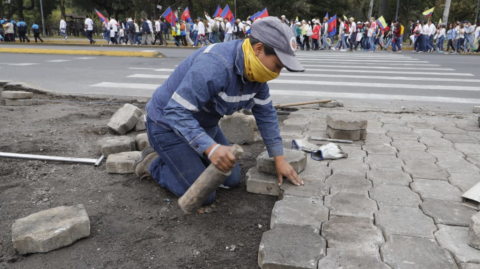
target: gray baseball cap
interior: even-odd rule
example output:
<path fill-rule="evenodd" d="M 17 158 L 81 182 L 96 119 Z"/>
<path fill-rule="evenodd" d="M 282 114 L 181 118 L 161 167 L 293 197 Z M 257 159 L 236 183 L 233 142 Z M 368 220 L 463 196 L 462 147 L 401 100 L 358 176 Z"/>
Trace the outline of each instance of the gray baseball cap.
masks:
<path fill-rule="evenodd" d="M 292 30 L 284 23 L 276 17 L 268 17 L 259 19 L 254 22 L 251 27 L 251 36 L 272 47 L 279 59 L 288 71 L 293 72 L 303 72 L 305 69 L 294 55 L 297 47 L 296 38 L 293 34 Z"/>

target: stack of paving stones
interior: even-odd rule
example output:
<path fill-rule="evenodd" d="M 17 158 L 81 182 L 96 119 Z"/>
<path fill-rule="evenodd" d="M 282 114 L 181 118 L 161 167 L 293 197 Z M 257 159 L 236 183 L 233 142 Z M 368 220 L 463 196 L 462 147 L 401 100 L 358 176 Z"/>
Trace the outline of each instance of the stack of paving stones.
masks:
<path fill-rule="evenodd" d="M 32 92 L 20 91 L 1 91 L 1 96 L 4 100 L 5 105 L 8 106 L 30 106 L 36 103 L 35 102 L 32 98 L 33 98 L 33 94 Z"/>
<path fill-rule="evenodd" d="M 258 141 L 262 140 L 260 133 L 256 124 L 255 118 L 251 115 L 247 115 L 243 113 L 238 112 L 228 116 L 225 116 L 220 120 L 219 125 L 227 139 L 228 139 L 229 143 L 242 145 L 243 144 L 249 144 Z"/>
<path fill-rule="evenodd" d="M 476 247 L 480 246 L 480 216 L 472 218 L 479 210 L 461 204 L 461 195 L 480 181 L 480 132 L 476 116 L 457 117 L 422 114 L 400 114 L 376 112 L 362 112 L 361 116 L 368 121 L 366 140 L 340 145 L 350 156 L 346 159 L 317 162 L 308 157 L 304 171 L 299 174 L 307 185 L 298 188 L 287 181 L 279 188 L 276 176 L 259 171 L 254 167 L 247 173 L 247 190 L 259 194 L 278 195 L 280 200 L 275 204 L 272 214 L 270 230 L 264 233 L 259 249 L 258 261 L 260 268 L 406 268 L 438 268 L 467 269 L 480 268 L 480 251 Z M 291 139 L 301 138 L 306 135 L 321 136 L 325 134 L 327 113 L 331 115 L 331 111 L 301 110 L 290 114 L 281 127 L 282 137 L 286 140 L 285 147 L 290 148 Z M 335 113 L 352 118 L 354 113 L 338 109 Z M 255 188 L 248 185 L 255 182 Z"/>
<path fill-rule="evenodd" d="M 333 139 L 354 140 L 352 141 L 365 140 L 368 132 L 366 130 L 367 126 L 367 120 L 363 118 L 356 115 L 340 114 L 335 114 L 333 115 L 328 115 L 326 120 L 327 124 L 327 128 L 326 130 L 329 137 Z"/>
<path fill-rule="evenodd" d="M 116 112 L 112 117 L 107 126 L 115 133 L 119 136 L 114 136 L 106 137 L 98 141 L 98 152 L 106 157 L 106 168 L 108 173 L 121 174 L 129 174 L 134 173 L 133 165 L 136 160 L 141 157 L 141 151 L 149 145 L 148 137 L 146 133 L 140 133 L 134 138 L 127 135 L 127 133 L 133 131 L 137 132 L 146 130 L 145 125 L 146 117 L 142 111 L 136 106 L 130 104 L 126 104 Z"/>

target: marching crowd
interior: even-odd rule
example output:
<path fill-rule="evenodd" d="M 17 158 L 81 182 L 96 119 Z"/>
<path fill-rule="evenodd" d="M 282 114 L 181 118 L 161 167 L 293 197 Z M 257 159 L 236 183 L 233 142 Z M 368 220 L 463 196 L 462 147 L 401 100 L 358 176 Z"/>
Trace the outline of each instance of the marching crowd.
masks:
<path fill-rule="evenodd" d="M 334 22 L 329 18 L 297 21 L 293 19 L 289 21 L 283 14 L 281 20 L 290 27 L 296 37 L 297 49 L 309 51 L 314 50 L 367 51 L 386 50 L 390 48 L 392 52 L 402 52 L 404 36 L 408 36 L 415 52 L 461 53 L 460 52 L 476 53 L 480 52 L 479 40 L 480 26 L 467 21 L 458 21 L 447 25 L 430 21 L 410 21 L 410 26 L 406 33 L 405 28 L 400 22 L 394 21 L 388 25 L 382 25 L 373 17 L 367 22 L 355 22 L 354 18 L 338 18 L 338 22 Z M 128 18 L 126 22 L 118 21 L 112 16 L 109 21 L 105 20 L 102 24 L 103 37 L 109 44 L 154 45 L 158 43 L 166 46 L 171 33 L 176 46 L 200 46 L 239 39 L 243 39 L 249 36 L 252 22 L 249 16 L 245 22 L 238 19 L 233 21 L 220 17 L 212 18 L 205 11 L 205 17 L 187 21 L 176 19 L 173 25 L 163 17 L 153 21 L 147 18 L 136 19 Z M 27 35 L 27 24 L 21 18 L 17 22 L 12 19 L 0 18 L 0 41 L 7 42 L 15 42 L 17 36 L 20 42 L 31 42 Z M 94 21 L 86 15 L 85 24 L 85 33 L 91 44 L 97 43 L 93 39 Z M 60 34 L 67 40 L 67 24 L 62 17 L 59 28 Z M 43 41 L 40 35 L 39 26 L 34 22 L 31 27 L 35 40 Z M 331 23 L 336 24 L 332 31 Z M 447 48 L 444 52 L 445 44 Z"/>

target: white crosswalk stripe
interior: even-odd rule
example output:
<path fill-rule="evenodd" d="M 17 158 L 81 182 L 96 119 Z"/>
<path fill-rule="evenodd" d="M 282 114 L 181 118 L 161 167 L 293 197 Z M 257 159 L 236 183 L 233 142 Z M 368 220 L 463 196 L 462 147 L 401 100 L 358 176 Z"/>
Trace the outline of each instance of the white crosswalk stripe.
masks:
<path fill-rule="evenodd" d="M 459 72 L 453 69 L 409 56 L 388 54 L 384 53 L 376 55 L 365 54 L 361 55 L 334 53 L 330 54 L 296 54 L 305 68 L 307 72 L 293 73 L 284 70 L 278 78 L 269 82 L 271 97 L 283 98 L 288 97 L 309 99 L 314 98 L 331 98 L 377 100 L 401 100 L 415 102 L 471 104 L 480 104 L 480 98 L 468 98 L 480 91 L 480 79 L 471 73 Z M 142 67 L 129 67 L 136 72 L 127 76 L 128 82 L 103 82 L 90 86 L 100 88 L 114 88 L 130 89 L 144 93 L 153 93 L 160 85 L 166 81 L 174 70 L 173 68 Z M 472 92 L 465 98 L 455 98 L 454 92 Z"/>
<path fill-rule="evenodd" d="M 15 66 L 29 66 L 38 65 L 38 63 L 0 63 L 0 64 L 4 65 Z"/>
<path fill-rule="evenodd" d="M 45 62 L 56 63 L 67 62 L 71 60 L 58 59 L 56 60 L 49 60 Z"/>

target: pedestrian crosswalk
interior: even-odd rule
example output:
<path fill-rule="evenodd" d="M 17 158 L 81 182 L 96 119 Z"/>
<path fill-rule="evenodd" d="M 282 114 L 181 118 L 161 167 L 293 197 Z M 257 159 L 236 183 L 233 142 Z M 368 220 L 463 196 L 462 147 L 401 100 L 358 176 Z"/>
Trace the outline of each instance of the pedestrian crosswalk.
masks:
<path fill-rule="evenodd" d="M 281 74 L 277 79 L 268 82 L 273 100 L 286 100 L 286 98 L 309 101 L 313 98 L 336 99 L 387 100 L 401 100 L 415 102 L 472 104 L 480 104 L 480 80 L 473 73 L 458 71 L 453 68 L 408 55 L 385 53 L 366 54 L 333 52 L 325 53 L 312 53 L 300 52 L 296 55 L 307 71 L 300 73 L 291 73 L 285 70 Z M 121 81 L 110 81 L 98 83 L 90 86 L 97 88 L 129 89 L 143 93 L 151 93 L 167 80 L 174 69 L 172 68 L 138 67 L 132 67 L 128 69 L 133 72 Z"/>

